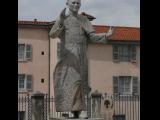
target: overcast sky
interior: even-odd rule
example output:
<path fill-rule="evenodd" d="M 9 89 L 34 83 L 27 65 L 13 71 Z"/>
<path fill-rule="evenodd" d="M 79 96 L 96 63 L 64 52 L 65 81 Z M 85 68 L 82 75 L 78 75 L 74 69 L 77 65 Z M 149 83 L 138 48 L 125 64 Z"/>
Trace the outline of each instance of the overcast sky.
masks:
<path fill-rule="evenodd" d="M 79 13 L 84 12 L 85 12 L 95 17 L 97 18 L 91 23 L 98 25 L 120 26 L 136 27 L 140 27 L 140 0 L 81 0 L 82 4 Z M 34 20 L 35 18 L 40 21 L 54 21 L 57 17 L 63 8 L 66 7 L 66 1 L 68 0 L 18 0 L 18 20 Z"/>

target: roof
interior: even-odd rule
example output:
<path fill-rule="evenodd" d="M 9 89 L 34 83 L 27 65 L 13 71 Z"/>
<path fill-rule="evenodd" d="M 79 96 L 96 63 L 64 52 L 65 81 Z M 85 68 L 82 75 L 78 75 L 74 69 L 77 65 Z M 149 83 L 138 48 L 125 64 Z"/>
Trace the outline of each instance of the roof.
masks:
<path fill-rule="evenodd" d="M 18 21 L 18 25 L 44 25 L 42 26 L 47 25 L 54 24 L 54 21 L 50 22 L 46 21 L 37 21 L 37 19 L 34 19 L 34 21 Z"/>
<path fill-rule="evenodd" d="M 136 27 L 130 27 L 116 26 L 112 26 L 113 30 L 113 34 L 109 37 L 110 40 L 117 41 L 135 41 L 139 42 L 140 40 L 140 28 Z M 24 27 L 26 26 L 31 27 L 31 26 L 35 27 L 39 26 L 40 27 L 51 28 L 55 21 L 50 22 L 44 21 L 37 21 L 36 19 L 33 21 L 18 21 L 18 26 Z M 94 29 L 95 29 L 96 33 L 104 33 L 108 31 L 110 27 L 110 26 L 97 25 L 93 25 Z"/>
<path fill-rule="evenodd" d="M 109 39 L 114 40 L 131 41 L 129 40 L 136 41 L 140 41 L 140 29 L 135 27 L 124 27 L 116 26 L 112 26 L 113 30 L 113 34 L 109 37 Z M 104 33 L 109 30 L 110 26 L 103 26 L 97 25 L 93 25 L 94 29 L 95 29 L 96 33 Z"/>

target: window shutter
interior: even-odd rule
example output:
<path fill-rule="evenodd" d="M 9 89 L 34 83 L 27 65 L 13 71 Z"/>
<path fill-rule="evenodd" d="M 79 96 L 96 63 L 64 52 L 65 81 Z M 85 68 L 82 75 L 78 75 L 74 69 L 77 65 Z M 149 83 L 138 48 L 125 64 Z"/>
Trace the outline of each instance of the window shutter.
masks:
<path fill-rule="evenodd" d="M 118 76 L 113 76 L 113 93 L 116 94 L 119 92 L 118 89 Z"/>
<path fill-rule="evenodd" d="M 32 75 L 27 75 L 26 88 L 28 90 L 32 90 L 32 83 L 33 85 Z"/>
<path fill-rule="evenodd" d="M 136 46 L 132 46 L 131 49 L 131 62 L 136 62 Z"/>
<path fill-rule="evenodd" d="M 134 95 L 135 93 L 137 96 L 138 92 L 138 77 L 134 76 L 133 77 L 133 87 L 132 85 L 133 89 L 132 91 Z"/>
<path fill-rule="evenodd" d="M 118 62 L 119 60 L 119 53 L 118 46 L 113 46 L 113 60 L 114 62 Z"/>
<path fill-rule="evenodd" d="M 27 44 L 26 47 L 26 60 L 31 60 L 32 58 L 32 45 L 31 44 Z"/>

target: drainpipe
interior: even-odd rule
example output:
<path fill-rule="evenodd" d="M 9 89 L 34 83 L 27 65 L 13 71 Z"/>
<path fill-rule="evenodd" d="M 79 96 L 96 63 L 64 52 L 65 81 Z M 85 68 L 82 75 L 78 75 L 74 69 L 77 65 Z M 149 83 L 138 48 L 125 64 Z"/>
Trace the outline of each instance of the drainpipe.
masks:
<path fill-rule="evenodd" d="M 48 108 L 49 118 L 50 116 L 50 39 L 49 32 L 50 30 L 48 26 L 47 28 L 48 33 L 49 47 L 49 75 L 48 88 Z"/>

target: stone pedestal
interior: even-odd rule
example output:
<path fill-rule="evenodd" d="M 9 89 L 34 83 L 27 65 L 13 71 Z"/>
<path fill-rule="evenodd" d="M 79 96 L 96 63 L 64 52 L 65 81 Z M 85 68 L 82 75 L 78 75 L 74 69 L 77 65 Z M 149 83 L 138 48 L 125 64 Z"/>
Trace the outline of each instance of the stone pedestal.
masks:
<path fill-rule="evenodd" d="M 104 120 L 104 118 L 90 118 L 86 119 L 82 118 L 77 119 L 71 118 L 73 119 L 69 118 L 51 118 L 48 120 Z"/>

